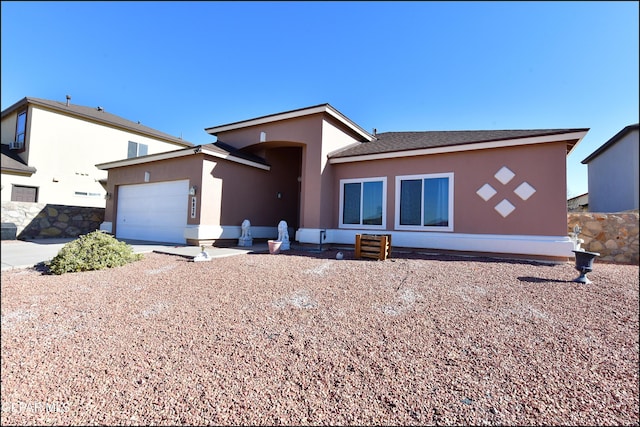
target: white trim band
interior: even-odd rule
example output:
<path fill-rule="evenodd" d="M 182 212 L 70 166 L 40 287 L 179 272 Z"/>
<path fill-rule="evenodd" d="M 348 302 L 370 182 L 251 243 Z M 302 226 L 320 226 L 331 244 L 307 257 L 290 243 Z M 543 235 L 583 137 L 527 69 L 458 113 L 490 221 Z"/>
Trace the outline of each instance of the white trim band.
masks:
<path fill-rule="evenodd" d="M 558 257 L 572 257 L 573 243 L 568 236 L 497 235 L 493 234 L 473 234 L 399 231 L 371 230 L 317 229 L 303 228 L 296 231 L 296 240 L 301 243 L 314 244 L 320 244 L 320 232 L 325 231 L 327 238 L 321 242 L 325 244 L 346 244 L 355 245 L 355 234 L 392 234 L 392 246 L 441 250 L 464 251 L 486 253 L 496 253 Z"/>

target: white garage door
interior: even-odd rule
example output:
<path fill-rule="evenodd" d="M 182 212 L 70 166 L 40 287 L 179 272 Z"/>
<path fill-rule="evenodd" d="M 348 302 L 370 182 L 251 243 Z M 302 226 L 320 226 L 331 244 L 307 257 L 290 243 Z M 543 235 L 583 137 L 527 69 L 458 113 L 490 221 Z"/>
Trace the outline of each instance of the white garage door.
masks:
<path fill-rule="evenodd" d="M 120 186 L 118 190 L 118 196 L 116 226 L 116 237 L 121 238 L 185 244 L 184 231 L 187 223 L 188 201 L 188 180 L 143 184 Z"/>

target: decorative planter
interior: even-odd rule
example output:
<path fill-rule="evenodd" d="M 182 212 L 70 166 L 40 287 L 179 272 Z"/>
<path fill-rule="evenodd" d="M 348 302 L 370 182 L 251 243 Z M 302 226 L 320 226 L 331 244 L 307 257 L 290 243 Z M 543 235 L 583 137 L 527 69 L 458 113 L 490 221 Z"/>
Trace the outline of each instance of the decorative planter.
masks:
<path fill-rule="evenodd" d="M 278 254 L 280 251 L 282 241 L 274 240 L 268 240 L 269 253 L 272 254 Z"/>
<path fill-rule="evenodd" d="M 580 250 L 573 250 L 575 257 L 576 269 L 581 273 L 579 277 L 573 280 L 575 282 L 587 284 L 593 283 L 585 275 L 593 270 L 593 262 L 596 257 L 601 255 L 599 253 Z"/>

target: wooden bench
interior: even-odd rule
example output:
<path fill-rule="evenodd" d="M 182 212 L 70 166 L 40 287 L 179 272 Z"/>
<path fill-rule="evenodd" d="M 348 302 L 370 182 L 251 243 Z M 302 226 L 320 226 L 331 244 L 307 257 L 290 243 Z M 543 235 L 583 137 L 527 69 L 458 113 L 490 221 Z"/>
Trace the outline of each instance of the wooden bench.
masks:
<path fill-rule="evenodd" d="M 356 234 L 355 255 L 356 258 L 371 258 L 379 260 L 385 260 L 391 256 L 391 235 L 389 234 L 380 235 L 360 234 Z"/>

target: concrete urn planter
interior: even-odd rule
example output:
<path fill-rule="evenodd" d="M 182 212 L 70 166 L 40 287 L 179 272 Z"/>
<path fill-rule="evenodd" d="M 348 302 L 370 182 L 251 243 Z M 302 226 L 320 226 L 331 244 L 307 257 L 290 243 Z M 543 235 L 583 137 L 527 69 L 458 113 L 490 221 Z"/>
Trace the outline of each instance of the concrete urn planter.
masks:
<path fill-rule="evenodd" d="M 585 275 L 593 270 L 593 262 L 596 257 L 600 255 L 599 253 L 580 250 L 573 250 L 575 257 L 575 268 L 581 273 L 579 277 L 573 280 L 575 282 L 587 284 L 592 283 Z"/>

